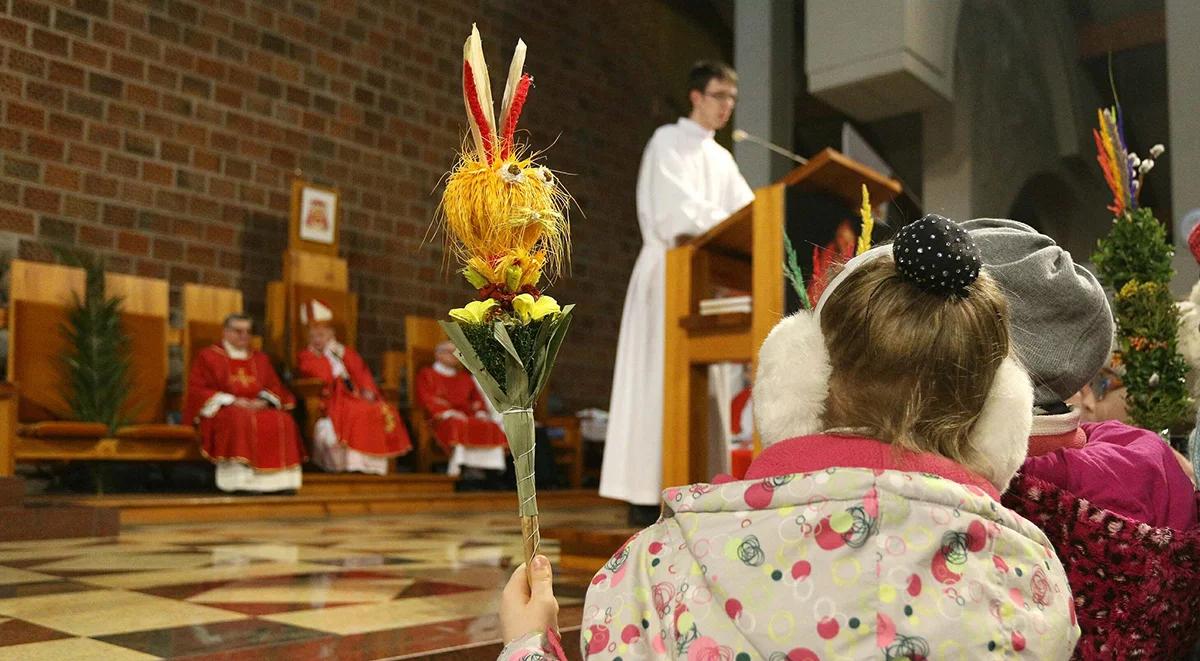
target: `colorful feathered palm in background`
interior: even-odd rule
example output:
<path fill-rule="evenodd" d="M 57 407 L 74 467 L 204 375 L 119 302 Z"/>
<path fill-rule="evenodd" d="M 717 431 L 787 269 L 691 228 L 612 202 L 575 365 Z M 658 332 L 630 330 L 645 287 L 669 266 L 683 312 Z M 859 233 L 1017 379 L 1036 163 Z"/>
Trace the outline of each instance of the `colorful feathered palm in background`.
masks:
<path fill-rule="evenodd" d="M 489 77 L 478 30 L 474 27 L 463 48 L 463 94 L 471 135 L 448 177 L 438 217 L 450 251 L 461 264 L 461 273 L 476 291 L 478 299 L 449 312 L 452 321 L 440 322 L 465 364 L 500 414 L 514 460 L 526 560 L 531 560 L 539 545 L 534 468 L 534 424 L 532 408 L 548 378 L 570 322 L 573 305 L 563 307 L 540 291 L 542 278 L 558 276 L 567 262 L 569 247 L 568 206 L 572 200 L 550 169 L 538 163 L 538 155 L 514 139 L 517 123 L 531 87 L 533 78 L 523 72 L 526 45 L 519 40 L 508 73 L 499 124 L 495 120 Z"/>

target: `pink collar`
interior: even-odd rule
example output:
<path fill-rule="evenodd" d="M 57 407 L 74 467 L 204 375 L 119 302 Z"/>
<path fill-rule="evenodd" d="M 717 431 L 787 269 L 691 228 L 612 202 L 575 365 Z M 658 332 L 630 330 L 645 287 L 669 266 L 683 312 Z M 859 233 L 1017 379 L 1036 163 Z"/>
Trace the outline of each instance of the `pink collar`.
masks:
<path fill-rule="evenodd" d="M 750 465 L 743 479 L 752 480 L 798 473 L 809 473 L 835 467 L 929 473 L 945 478 L 966 486 L 981 489 L 998 502 L 1001 496 L 995 486 L 978 474 L 950 459 L 931 453 L 914 453 L 898 449 L 886 443 L 864 437 L 818 434 L 789 439 L 774 444 L 764 450 Z"/>

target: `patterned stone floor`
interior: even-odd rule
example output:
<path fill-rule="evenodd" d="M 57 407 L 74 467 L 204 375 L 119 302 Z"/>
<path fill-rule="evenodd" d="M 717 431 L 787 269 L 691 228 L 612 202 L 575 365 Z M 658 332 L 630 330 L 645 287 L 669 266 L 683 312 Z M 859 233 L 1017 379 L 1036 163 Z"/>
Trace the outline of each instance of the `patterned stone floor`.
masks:
<path fill-rule="evenodd" d="M 402 656 L 421 658 L 433 652 L 499 639 L 497 612 L 499 591 L 522 554 L 516 516 L 491 514 L 415 515 L 311 521 L 267 521 L 126 527 L 119 538 L 0 543 L 0 658 L 27 661 L 75 659 L 117 661 L 161 658 L 234 661 L 268 659 L 377 659 Z M 617 525 L 623 520 L 623 509 L 605 508 L 543 512 L 542 525 Z M 560 571 L 556 589 L 563 607 L 561 626 L 578 625 L 581 601 L 590 575 Z M 543 550 L 556 561 L 558 548 L 549 542 Z"/>

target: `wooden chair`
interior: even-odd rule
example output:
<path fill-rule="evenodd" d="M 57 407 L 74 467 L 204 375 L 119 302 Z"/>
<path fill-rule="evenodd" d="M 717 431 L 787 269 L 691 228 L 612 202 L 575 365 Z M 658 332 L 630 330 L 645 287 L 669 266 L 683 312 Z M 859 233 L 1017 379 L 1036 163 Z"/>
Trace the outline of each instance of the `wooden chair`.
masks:
<path fill-rule="evenodd" d="M 95 443 L 107 435 L 108 430 L 103 423 L 70 421 L 69 407 L 63 396 L 67 386 L 67 376 L 60 358 L 69 347 L 62 331 L 77 297 L 83 298 L 85 287 L 85 274 L 82 269 L 52 264 L 14 260 L 10 265 L 9 332 L 9 349 L 7 361 L 7 378 L 17 389 L 17 428 L 12 450 L 14 458 L 55 458 L 59 442 Z"/>
<path fill-rule="evenodd" d="M 435 463 L 447 462 L 450 458 L 435 438 L 432 423 L 428 414 L 416 399 L 415 390 L 416 377 L 420 370 L 434 363 L 436 345 L 448 339 L 435 319 L 410 315 L 405 318 L 405 347 L 403 364 L 405 376 L 406 401 L 401 403 L 409 412 L 412 427 L 416 470 L 420 472 L 431 472 Z"/>
<path fill-rule="evenodd" d="M 130 423 L 116 430 L 115 437 L 120 441 L 121 459 L 143 458 L 153 460 L 195 460 L 201 458 L 196 433 L 190 424 L 167 424 L 165 417 L 166 390 L 169 370 L 168 362 L 169 326 L 169 285 L 165 280 L 111 273 L 105 275 L 106 294 L 122 298 L 122 324 L 131 341 L 131 396 L 125 408 Z"/>
<path fill-rule="evenodd" d="M 11 266 L 9 377 L 18 387 L 17 418 L 19 422 L 6 459 L 0 461 L 0 471 L 11 471 L 16 461 L 89 460 L 176 461 L 200 458 L 194 433 L 189 427 L 163 424 L 163 405 L 167 377 L 168 297 L 166 281 L 115 274 L 106 274 L 106 292 L 122 298 L 122 322 L 132 341 L 132 397 L 126 412 L 134 424 L 122 426 L 113 435 L 104 423 L 71 421 L 62 395 L 66 377 L 60 357 L 67 348 L 62 330 L 77 295 L 83 296 L 85 275 L 82 269 L 16 260 Z"/>
<path fill-rule="evenodd" d="M 408 404 L 413 425 L 415 450 L 417 454 L 417 471 L 430 472 L 434 463 L 448 461 L 448 456 L 435 439 L 432 424 L 427 413 L 415 398 L 414 386 L 417 372 L 433 363 L 436 345 L 448 339 L 435 319 L 410 315 L 405 318 L 406 342 L 403 363 L 406 376 Z M 535 420 L 540 426 L 562 429 L 562 437 L 553 438 L 550 443 L 554 449 L 556 465 L 566 471 L 571 488 L 581 488 L 584 462 L 583 452 L 584 448 L 578 419 L 573 416 L 550 416 L 547 412 L 548 391 L 544 391 L 535 408 Z"/>
<path fill-rule="evenodd" d="M 199 351 L 208 346 L 219 343 L 222 339 L 224 320 L 228 315 L 243 312 L 243 296 L 241 291 L 226 288 L 187 283 L 183 289 L 183 326 L 181 330 L 180 343 L 183 362 L 183 401 L 186 401 L 187 378 L 190 372 L 190 362 Z"/>
<path fill-rule="evenodd" d="M 351 348 L 356 347 L 358 308 L 358 296 L 348 291 L 349 278 L 347 262 L 335 255 L 292 249 L 284 254 L 284 278 L 268 284 L 265 335 L 267 350 L 277 361 L 294 369 L 297 355 L 308 343 L 307 331 L 300 319 L 300 309 L 308 300 L 319 299 L 332 310 L 334 331 L 339 342 Z M 305 438 L 311 443 L 313 436 L 313 427 L 322 414 L 322 393 L 325 385 L 317 378 L 294 377 L 287 383 L 303 404 L 306 414 Z M 383 400 L 395 406 L 399 405 L 397 389 L 380 382 L 380 389 Z"/>

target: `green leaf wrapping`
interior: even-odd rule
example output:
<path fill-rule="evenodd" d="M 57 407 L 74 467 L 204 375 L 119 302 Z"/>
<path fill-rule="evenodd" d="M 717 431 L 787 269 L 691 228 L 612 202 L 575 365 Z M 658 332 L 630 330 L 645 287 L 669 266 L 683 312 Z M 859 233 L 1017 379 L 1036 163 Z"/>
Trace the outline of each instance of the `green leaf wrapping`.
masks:
<path fill-rule="evenodd" d="M 537 516 L 534 476 L 534 424 L 532 407 L 548 380 L 558 353 L 569 327 L 573 305 L 567 305 L 556 316 L 522 325 L 509 325 L 499 321 L 490 323 L 470 324 L 454 321 L 438 322 L 457 349 L 460 361 L 476 378 L 485 394 L 502 416 L 502 422 L 515 465 L 521 516 Z"/>
<path fill-rule="evenodd" d="M 512 452 L 516 477 L 519 511 L 520 516 L 536 516 L 538 512 L 536 500 L 534 439 L 535 427 L 532 409 L 516 409 L 503 413 L 502 424 Z"/>

